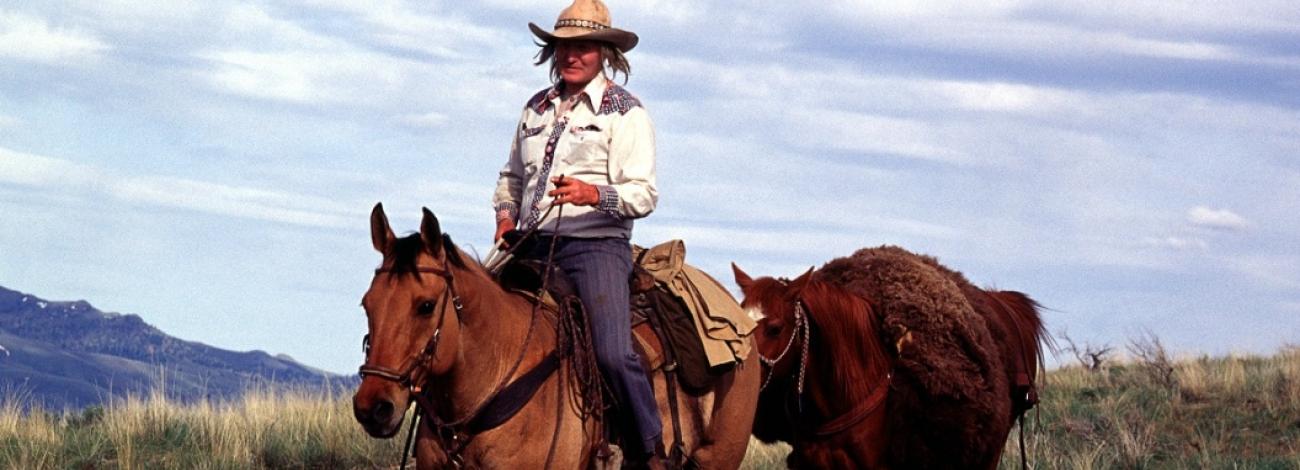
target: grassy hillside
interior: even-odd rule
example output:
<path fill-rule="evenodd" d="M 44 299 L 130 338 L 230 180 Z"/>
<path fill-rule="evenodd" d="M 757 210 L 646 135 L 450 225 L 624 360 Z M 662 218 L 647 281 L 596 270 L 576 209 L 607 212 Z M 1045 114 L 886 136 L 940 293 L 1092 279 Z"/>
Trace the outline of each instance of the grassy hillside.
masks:
<path fill-rule="evenodd" d="M 1037 413 L 1030 411 L 1026 426 L 1028 460 L 1040 468 L 1227 468 L 1300 469 L 1300 347 L 1288 347 L 1272 357 L 1240 356 L 1169 361 L 1155 342 L 1154 354 L 1139 354 L 1137 359 L 1098 368 L 1068 367 L 1051 371 Z M 1020 468 L 1019 449 L 1013 435 L 1002 463 L 1002 469 Z"/>
<path fill-rule="evenodd" d="M 1300 468 L 1300 348 L 1290 348 L 1270 357 L 1205 358 L 1174 362 L 1150 358 L 1091 369 L 1071 367 L 1050 371 L 1038 413 L 1031 412 L 1027 440 L 1031 465 L 1040 468 Z M 23 412 L 21 394 L 10 393 L 0 411 L 0 468 L 394 468 L 400 460 L 398 439 L 383 441 L 367 438 L 353 420 L 348 396 L 264 391 L 225 405 L 206 403 L 182 405 L 157 394 L 147 398 L 118 400 L 108 406 L 74 413 Z M 753 445 L 743 468 L 781 468 L 788 447 Z M 1002 468 L 1019 468 L 1019 451 L 1013 434 Z"/>

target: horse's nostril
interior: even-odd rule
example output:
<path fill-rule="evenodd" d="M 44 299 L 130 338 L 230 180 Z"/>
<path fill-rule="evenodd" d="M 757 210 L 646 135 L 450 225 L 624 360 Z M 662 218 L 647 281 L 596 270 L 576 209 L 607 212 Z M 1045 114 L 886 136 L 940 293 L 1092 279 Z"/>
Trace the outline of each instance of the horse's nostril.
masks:
<path fill-rule="evenodd" d="M 371 414 L 372 418 L 379 422 L 387 421 L 391 418 L 394 407 L 390 401 L 384 400 L 379 400 L 371 407 Z"/>

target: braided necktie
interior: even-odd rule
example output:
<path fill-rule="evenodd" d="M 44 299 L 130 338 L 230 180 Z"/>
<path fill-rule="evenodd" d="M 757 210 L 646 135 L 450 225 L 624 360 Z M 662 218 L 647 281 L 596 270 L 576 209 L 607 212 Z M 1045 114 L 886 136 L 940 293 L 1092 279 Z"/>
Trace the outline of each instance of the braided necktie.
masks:
<path fill-rule="evenodd" d="M 530 207 L 530 213 L 523 230 L 532 230 L 539 224 L 541 215 L 539 207 L 549 183 L 549 174 L 551 170 L 558 141 L 567 125 L 568 118 L 567 114 L 585 93 L 577 93 L 561 102 L 556 112 L 557 120 L 545 146 L 542 167 L 539 173 L 539 178 Z"/>

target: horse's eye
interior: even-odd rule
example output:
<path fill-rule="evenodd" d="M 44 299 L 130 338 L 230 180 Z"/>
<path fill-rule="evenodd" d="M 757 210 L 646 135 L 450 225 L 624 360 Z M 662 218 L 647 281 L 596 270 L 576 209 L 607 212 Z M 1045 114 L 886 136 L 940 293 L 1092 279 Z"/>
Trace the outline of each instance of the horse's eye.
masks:
<path fill-rule="evenodd" d="M 777 324 L 768 324 L 764 330 L 764 334 L 769 337 L 775 337 L 779 335 L 782 329 L 781 325 Z"/>
<path fill-rule="evenodd" d="M 417 313 L 422 316 L 427 316 L 432 315 L 435 309 L 434 303 L 431 301 L 425 301 L 420 303 L 417 309 Z"/>

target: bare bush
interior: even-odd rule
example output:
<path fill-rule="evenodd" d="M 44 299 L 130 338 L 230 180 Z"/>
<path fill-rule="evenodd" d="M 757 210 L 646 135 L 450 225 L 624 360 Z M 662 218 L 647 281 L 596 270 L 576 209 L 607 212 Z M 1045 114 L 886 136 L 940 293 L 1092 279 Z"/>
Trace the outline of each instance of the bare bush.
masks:
<path fill-rule="evenodd" d="M 1114 348 L 1107 344 L 1096 346 L 1086 342 L 1081 349 L 1063 328 L 1058 334 L 1058 337 L 1062 339 L 1068 346 L 1061 350 L 1069 352 L 1074 356 L 1081 366 L 1090 371 L 1096 372 L 1101 370 L 1111 357 Z"/>
<path fill-rule="evenodd" d="M 1156 335 L 1149 330 L 1144 330 L 1142 334 L 1135 338 L 1130 339 L 1127 348 L 1137 363 L 1154 383 L 1172 391 L 1177 385 L 1175 375 L 1175 367 L 1162 343 Z"/>

